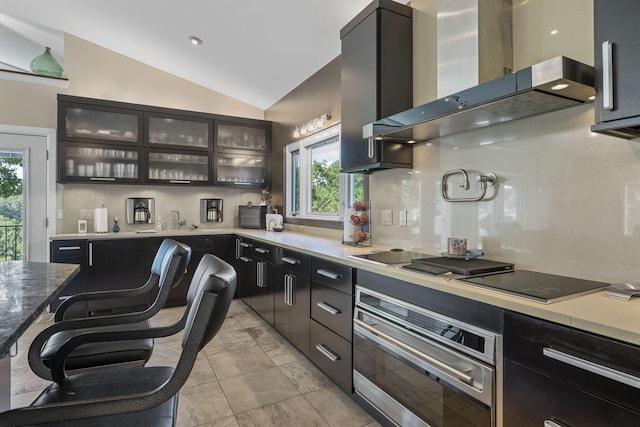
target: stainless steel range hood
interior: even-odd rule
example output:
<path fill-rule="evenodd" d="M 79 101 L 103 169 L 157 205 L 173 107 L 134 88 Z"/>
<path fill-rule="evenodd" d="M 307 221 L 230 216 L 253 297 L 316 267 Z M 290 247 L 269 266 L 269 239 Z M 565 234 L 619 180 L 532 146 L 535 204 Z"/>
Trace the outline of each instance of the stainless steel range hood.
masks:
<path fill-rule="evenodd" d="M 590 66 L 565 57 L 559 56 L 516 72 L 405 111 L 363 126 L 363 138 L 373 138 L 393 141 L 420 142 L 436 138 L 563 109 L 594 101 L 594 69 Z"/>

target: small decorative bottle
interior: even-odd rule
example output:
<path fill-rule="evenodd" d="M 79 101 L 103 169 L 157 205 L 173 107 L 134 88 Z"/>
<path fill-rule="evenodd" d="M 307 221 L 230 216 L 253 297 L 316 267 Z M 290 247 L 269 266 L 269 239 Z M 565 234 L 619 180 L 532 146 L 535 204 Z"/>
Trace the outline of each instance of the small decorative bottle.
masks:
<path fill-rule="evenodd" d="M 114 217 L 114 224 L 112 228 L 112 232 L 117 233 L 121 230 L 120 229 L 118 222 L 118 217 Z"/>

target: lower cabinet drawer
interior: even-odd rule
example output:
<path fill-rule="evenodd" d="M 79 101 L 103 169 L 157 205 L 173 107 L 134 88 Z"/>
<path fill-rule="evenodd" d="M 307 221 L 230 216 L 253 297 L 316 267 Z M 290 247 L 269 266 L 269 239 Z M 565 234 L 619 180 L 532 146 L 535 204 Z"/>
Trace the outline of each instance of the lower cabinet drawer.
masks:
<path fill-rule="evenodd" d="M 504 414 L 504 427 L 575 426 L 625 426 L 640 425 L 640 414 L 629 410 L 592 394 L 576 388 L 506 360 L 505 365 Z"/>
<path fill-rule="evenodd" d="M 352 394 L 352 344 L 315 321 L 311 319 L 310 332 L 310 359 L 328 376 L 341 388 L 346 392 Z"/>
<path fill-rule="evenodd" d="M 313 283 L 311 294 L 311 317 L 347 340 L 352 342 L 352 296 L 328 287 Z"/>

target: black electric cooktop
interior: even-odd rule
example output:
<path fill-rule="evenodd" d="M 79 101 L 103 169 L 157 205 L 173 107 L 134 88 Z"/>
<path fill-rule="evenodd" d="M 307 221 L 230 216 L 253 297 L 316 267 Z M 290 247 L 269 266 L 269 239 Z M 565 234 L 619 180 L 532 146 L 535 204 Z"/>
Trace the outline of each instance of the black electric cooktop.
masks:
<path fill-rule="evenodd" d="M 607 283 L 600 282 L 523 270 L 516 270 L 511 272 L 461 279 L 469 283 L 502 291 L 512 295 L 526 298 L 538 302 L 546 304 L 593 292 L 608 287 Z"/>
<path fill-rule="evenodd" d="M 375 252 L 366 254 L 352 255 L 348 256 L 350 257 L 368 261 L 387 265 L 394 264 L 399 264 L 410 263 L 413 259 L 425 257 L 425 254 L 411 251 L 397 250 L 390 250 L 392 251 Z"/>

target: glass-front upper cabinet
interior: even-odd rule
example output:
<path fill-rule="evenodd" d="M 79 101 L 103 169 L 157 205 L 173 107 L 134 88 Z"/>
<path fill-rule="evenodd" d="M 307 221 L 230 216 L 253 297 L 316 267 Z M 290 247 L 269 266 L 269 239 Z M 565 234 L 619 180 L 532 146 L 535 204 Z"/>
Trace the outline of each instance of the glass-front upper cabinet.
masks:
<path fill-rule="evenodd" d="M 183 149 L 194 150 L 208 150 L 212 134 L 213 122 L 211 119 L 203 118 L 203 119 L 170 115 L 154 114 L 150 113 L 145 115 L 145 122 L 147 133 L 148 144 L 150 147 L 159 146 L 166 146 L 171 148 L 175 148 L 179 147 Z"/>
<path fill-rule="evenodd" d="M 268 182 L 268 161 L 269 157 L 235 153 L 219 153 L 216 155 L 215 168 L 215 184 L 219 185 L 264 187 Z"/>
<path fill-rule="evenodd" d="M 172 184 L 206 184 L 209 180 L 209 157 L 207 153 L 199 154 L 187 154 L 180 152 L 169 151 L 149 150 L 148 155 L 148 169 L 147 182 L 153 182 L 153 181 Z"/>
<path fill-rule="evenodd" d="M 62 140 L 75 141 L 133 144 L 140 145 L 142 140 L 142 113 L 137 111 L 98 105 L 87 105 L 79 103 L 67 103 L 63 102 L 59 104 L 58 128 L 61 133 L 58 137 Z"/>
<path fill-rule="evenodd" d="M 262 122 L 242 124 L 244 123 L 228 123 L 220 122 L 216 124 L 216 130 L 215 151 L 225 151 L 248 150 L 268 154 L 270 149 L 270 124 L 263 124 Z"/>
<path fill-rule="evenodd" d="M 141 148 L 118 145 L 103 145 L 84 143 L 66 143 L 60 145 L 58 173 L 58 179 L 62 182 L 87 181 L 124 182 L 141 182 L 139 167 L 141 156 Z"/>

